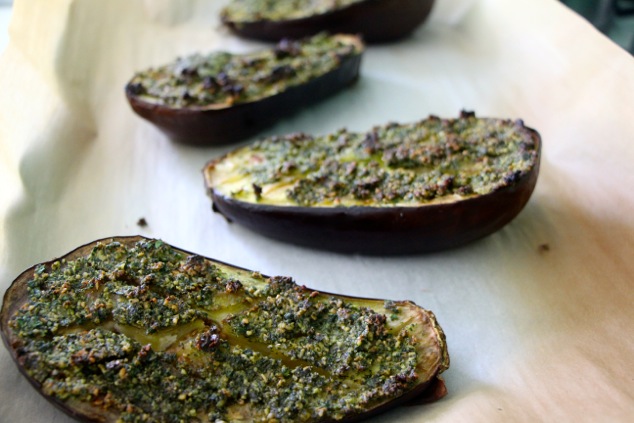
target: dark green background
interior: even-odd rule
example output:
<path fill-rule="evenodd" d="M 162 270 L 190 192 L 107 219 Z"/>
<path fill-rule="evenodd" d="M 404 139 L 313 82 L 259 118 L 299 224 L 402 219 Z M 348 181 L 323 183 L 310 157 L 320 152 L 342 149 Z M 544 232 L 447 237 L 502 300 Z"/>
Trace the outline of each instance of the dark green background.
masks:
<path fill-rule="evenodd" d="M 609 36 L 610 38 L 622 47 L 634 54 L 634 0 L 562 0 L 562 2 L 584 17 L 602 32 Z"/>

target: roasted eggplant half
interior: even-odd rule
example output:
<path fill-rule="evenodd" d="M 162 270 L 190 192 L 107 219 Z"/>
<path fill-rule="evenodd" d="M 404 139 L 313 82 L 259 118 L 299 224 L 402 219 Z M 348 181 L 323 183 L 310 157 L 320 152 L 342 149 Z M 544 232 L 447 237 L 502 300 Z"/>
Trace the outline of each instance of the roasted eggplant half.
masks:
<path fill-rule="evenodd" d="M 273 41 L 287 37 L 296 38 L 303 37 L 323 31 L 361 34 L 365 41 L 371 43 L 387 42 L 397 40 L 407 36 L 426 20 L 432 9 L 435 0 L 280 0 L 276 1 L 264 0 L 232 0 L 221 12 L 221 21 L 238 35 L 248 38 Z"/>
<path fill-rule="evenodd" d="M 178 59 L 166 65 L 138 72 L 125 87 L 125 93 L 132 108 L 138 115 L 154 124 L 172 139 L 181 143 L 197 145 L 217 145 L 240 141 L 304 107 L 337 93 L 357 80 L 364 46 L 359 37 L 341 34 L 331 35 L 322 33 L 302 40 L 282 40 L 274 47 L 246 54 L 233 54 L 226 52 L 214 52 L 206 55 L 196 54 Z"/>
<path fill-rule="evenodd" d="M 300 134 L 266 138 L 210 161 L 203 170 L 206 186 L 216 212 L 261 234 L 300 245 L 342 252 L 368 254 L 403 254 L 435 251 L 462 245 L 494 232 L 512 220 L 525 206 L 536 184 L 540 160 L 541 138 L 536 131 L 525 126 L 521 120 L 478 118 L 472 112 L 462 112 L 459 118 L 443 119 L 433 116 L 418 122 L 407 124 L 390 123 L 360 134 L 343 130 L 323 136 Z"/>
<path fill-rule="evenodd" d="M 407 401 L 422 399 L 435 400 L 445 392 L 439 375 L 450 365 L 444 335 L 433 314 L 409 301 L 375 300 L 323 293 L 300 286 L 288 277 L 269 277 L 181 250 L 161 241 L 139 237 L 121 237 L 96 241 L 81 247 L 60 258 L 32 267 L 21 274 L 6 292 L 0 316 L 2 338 L 20 370 L 41 394 L 72 416 L 88 422 L 321 422 L 358 420 Z"/>

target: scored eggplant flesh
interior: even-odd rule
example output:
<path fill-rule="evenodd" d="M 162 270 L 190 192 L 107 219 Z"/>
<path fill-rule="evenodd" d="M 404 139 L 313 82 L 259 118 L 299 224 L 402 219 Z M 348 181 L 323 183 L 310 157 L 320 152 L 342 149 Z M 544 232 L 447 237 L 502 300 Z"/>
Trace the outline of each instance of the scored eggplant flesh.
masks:
<path fill-rule="evenodd" d="M 197 54 L 184 57 L 165 65 L 137 72 L 125 87 L 126 96 L 132 108 L 138 115 L 154 124 L 171 138 L 182 143 L 198 145 L 224 144 L 241 140 L 308 105 L 313 104 L 344 89 L 358 79 L 364 46 L 358 36 L 340 34 L 330 35 L 322 33 L 300 40 L 282 40 L 275 47 L 242 54 L 217 51 L 205 55 Z"/>
<path fill-rule="evenodd" d="M 77 249 L 61 258 L 35 266 L 18 276 L 5 295 L 0 322 L 3 340 L 22 372 L 44 396 L 73 417 L 88 421 L 240 422 L 351 421 L 368 416 L 413 398 L 440 393 L 438 375 L 449 366 L 445 337 L 433 314 L 410 302 L 367 299 L 322 293 L 295 284 L 290 278 L 265 276 L 178 249 L 160 241 L 141 237 L 121 237 L 97 241 Z"/>
<path fill-rule="evenodd" d="M 472 112 L 463 112 L 459 118 L 443 119 L 433 116 L 415 123 L 378 126 L 365 133 L 354 133 L 343 130 L 322 136 L 299 134 L 266 138 L 210 161 L 203 170 L 205 181 L 214 209 L 229 219 L 268 236 L 292 243 L 338 251 L 378 254 L 397 254 L 438 250 L 464 244 L 493 232 L 512 220 L 526 204 L 536 184 L 540 160 L 541 142 L 539 134 L 519 120 L 478 118 Z"/>

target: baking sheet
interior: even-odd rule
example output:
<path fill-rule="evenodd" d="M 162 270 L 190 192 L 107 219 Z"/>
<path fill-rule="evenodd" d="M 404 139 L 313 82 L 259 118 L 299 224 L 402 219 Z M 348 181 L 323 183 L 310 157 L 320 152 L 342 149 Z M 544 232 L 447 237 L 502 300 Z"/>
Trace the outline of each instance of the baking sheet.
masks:
<path fill-rule="evenodd" d="M 371 420 L 377 422 L 628 421 L 634 413 L 634 302 L 634 194 L 634 142 L 634 59 L 555 0 L 438 0 L 430 21 L 408 39 L 393 45 L 371 46 L 364 57 L 361 81 L 344 93 L 281 122 L 261 135 L 299 131 L 322 134 L 344 126 L 359 131 L 390 121 L 410 122 L 432 114 L 453 118 L 464 108 L 483 116 L 521 118 L 541 133 L 544 143 L 541 172 L 535 193 L 524 211 L 502 230 L 469 246 L 441 253 L 399 258 L 349 256 L 299 248 L 263 238 L 212 214 L 201 176 L 203 164 L 230 148 L 196 148 L 176 145 L 129 110 L 122 89 L 134 71 L 192 52 L 219 49 L 247 51 L 264 45 L 235 38 L 220 27 L 216 13 L 223 2 L 196 0 L 52 0 L 45 2 L 17 1 L 14 6 L 9 45 L 0 62 L 0 189 L 0 288 L 2 293 L 25 267 L 60 255 L 81 244 L 106 236 L 137 234 L 160 238 L 179 247 L 268 274 L 293 276 L 298 282 L 319 290 L 390 299 L 409 299 L 435 312 L 447 335 L 452 364 L 445 374 L 449 395 L 433 405 L 400 408 Z M 70 418 L 53 408 L 21 377 L 5 349 L 0 349 L 0 422 L 70 422 Z M 141 216 L 149 222 L 145 228 L 136 225 Z"/>

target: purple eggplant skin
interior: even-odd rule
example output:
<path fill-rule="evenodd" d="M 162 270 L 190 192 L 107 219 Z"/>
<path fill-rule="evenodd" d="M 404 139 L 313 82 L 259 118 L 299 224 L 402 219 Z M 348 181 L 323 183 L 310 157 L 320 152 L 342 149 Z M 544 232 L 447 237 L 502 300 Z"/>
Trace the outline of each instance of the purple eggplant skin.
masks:
<path fill-rule="evenodd" d="M 213 211 L 222 214 L 228 221 L 238 223 L 253 231 L 274 239 L 306 247 L 344 253 L 371 255 L 402 255 L 434 252 L 458 247 L 480 239 L 500 229 L 516 217 L 528 202 L 536 185 L 540 165 L 541 137 L 534 129 L 526 128 L 536 144 L 537 158 L 535 165 L 517 180 L 491 193 L 453 202 L 416 206 L 391 207 L 369 206 L 330 207 L 280 206 L 252 203 L 236 200 L 223 195 L 207 184 L 208 194 L 211 198 Z M 207 168 L 212 167 L 221 158 L 208 163 Z"/>
<path fill-rule="evenodd" d="M 77 421 L 86 422 L 114 423 L 120 420 L 116 410 L 108 409 L 104 410 L 90 403 L 81 403 L 76 401 L 71 404 L 43 392 L 42 385 L 31 377 L 25 369 L 25 361 L 27 352 L 23 350 L 19 337 L 11 329 L 9 323 L 12 317 L 28 300 L 27 283 L 33 279 L 36 268 L 43 265 L 49 272 L 54 262 L 64 259 L 70 261 L 89 254 L 94 246 L 101 242 L 115 241 L 130 247 L 140 241 L 146 241 L 150 239 L 138 236 L 123 236 L 103 238 L 83 245 L 60 257 L 32 266 L 21 273 L 13 282 L 4 295 L 0 316 L 0 333 L 5 346 L 20 371 L 37 391 L 53 405 Z M 424 310 L 409 301 L 400 301 L 396 303 L 410 308 L 415 314 L 412 318 L 423 326 L 424 333 L 432 339 L 434 353 L 422 347 L 420 367 L 434 362 L 434 366 L 421 372 L 419 383 L 402 395 L 356 414 L 349 414 L 338 420 L 324 419 L 318 421 L 322 423 L 339 422 L 345 423 L 363 420 L 401 405 L 419 405 L 437 401 L 447 394 L 446 386 L 440 374 L 449 367 L 449 359 L 444 332 L 437 322 L 432 312 Z M 361 304 L 369 304 L 384 301 L 372 298 L 353 297 L 301 288 L 316 295 L 334 296 Z M 250 270 L 213 259 L 209 259 L 219 265 L 250 273 Z M 196 254 L 173 246 L 178 251 L 191 256 Z"/>
<path fill-rule="evenodd" d="M 367 43 L 383 43 L 392 42 L 407 37 L 418 27 L 426 21 L 434 5 L 434 0 L 365 0 L 331 12 L 298 19 L 282 20 L 277 21 L 265 20 L 246 22 L 236 22 L 223 15 L 221 19 L 228 28 L 241 37 L 269 41 L 277 41 L 286 37 L 298 38 L 314 34 L 322 31 L 360 34 Z"/>
<path fill-rule="evenodd" d="M 219 146 L 238 142 L 255 135 L 285 117 L 289 116 L 303 108 L 321 101 L 338 93 L 358 80 L 361 66 L 362 53 L 342 57 L 340 66 L 333 70 L 304 84 L 291 87 L 275 95 L 256 101 L 237 104 L 225 107 L 190 107 L 176 108 L 148 102 L 143 100 L 137 95 L 131 83 L 126 84 L 125 95 L 133 111 L 144 119 L 152 123 L 171 139 L 178 143 L 197 146 Z"/>

